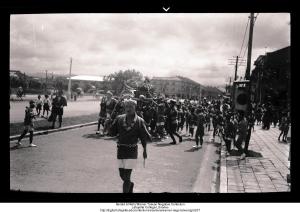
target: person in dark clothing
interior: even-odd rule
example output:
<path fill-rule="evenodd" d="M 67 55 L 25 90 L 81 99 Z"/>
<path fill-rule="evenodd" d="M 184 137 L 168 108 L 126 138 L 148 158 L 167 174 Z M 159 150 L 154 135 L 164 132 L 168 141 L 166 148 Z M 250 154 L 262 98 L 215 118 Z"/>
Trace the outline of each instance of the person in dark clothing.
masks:
<path fill-rule="evenodd" d="M 282 140 L 283 142 L 287 142 L 287 139 L 286 139 L 289 128 L 289 124 L 287 115 L 286 115 L 282 117 L 281 123 L 279 127 L 280 131 L 281 130 L 280 134 L 278 138 L 278 141 L 280 141 L 280 137 L 282 136 Z"/>
<path fill-rule="evenodd" d="M 240 112 L 239 115 L 239 122 L 237 128 L 237 137 L 235 145 L 238 149 L 238 150 L 241 154 L 241 158 L 239 159 L 245 159 L 246 155 L 246 152 L 244 152 L 248 150 L 245 149 L 245 150 L 242 148 L 242 144 L 247 141 L 246 140 L 246 139 L 248 127 L 248 123 L 243 112 Z"/>
<path fill-rule="evenodd" d="M 29 146 L 32 147 L 36 147 L 36 145 L 32 143 L 33 141 L 33 134 L 34 128 L 33 119 L 35 119 L 36 115 L 34 112 L 35 104 L 35 103 L 32 99 L 29 103 L 29 107 L 26 107 L 25 111 L 24 126 L 24 130 L 23 132 L 18 139 L 17 146 L 18 146 L 22 145 L 21 141 L 23 138 L 27 133 L 29 130 L 30 135 L 29 139 L 30 143 Z"/>
<path fill-rule="evenodd" d="M 164 137 L 165 136 L 164 132 L 165 120 L 165 108 L 164 103 L 163 105 L 162 103 L 158 105 L 158 108 L 156 114 L 156 131 L 158 135 L 158 139 L 160 139 Z"/>
<path fill-rule="evenodd" d="M 105 107 L 106 115 L 104 125 L 103 135 L 104 134 L 106 134 L 108 132 L 109 135 L 109 129 L 112 123 L 112 116 L 114 113 L 115 106 L 116 106 L 118 102 L 113 96 L 112 92 L 108 91 L 106 96 Z"/>
<path fill-rule="evenodd" d="M 189 119 L 189 130 L 190 138 L 193 138 L 194 134 L 194 129 L 197 123 L 197 116 L 195 112 L 195 108 L 192 108 L 191 111 L 192 112 L 188 115 L 190 116 Z"/>
<path fill-rule="evenodd" d="M 263 116 L 262 123 L 263 121 L 263 126 L 262 128 L 266 130 L 269 130 L 270 128 L 271 121 L 272 119 L 272 114 L 271 107 L 272 106 L 268 105 L 267 104 L 266 109 Z"/>
<path fill-rule="evenodd" d="M 192 146 L 195 148 L 201 148 L 203 143 L 204 129 L 204 125 L 206 121 L 205 118 L 203 111 L 203 109 L 197 109 L 197 128 L 195 136 L 196 146 Z M 200 146 L 199 143 L 199 137 L 200 139 Z"/>
<path fill-rule="evenodd" d="M 226 147 L 227 151 L 227 154 L 231 155 L 231 143 L 235 143 L 236 129 L 236 127 L 233 114 L 227 114 L 226 119 L 224 126 L 224 130 L 222 134 L 222 137 L 225 142 Z"/>
<path fill-rule="evenodd" d="M 211 123 L 210 124 L 211 120 L 211 116 L 210 111 L 207 110 L 207 112 L 205 116 L 206 123 L 206 127 L 208 131 L 210 131 L 210 127 Z"/>
<path fill-rule="evenodd" d="M 100 127 L 102 124 L 104 130 L 104 126 L 106 115 L 106 98 L 104 97 L 102 97 L 100 105 L 100 109 L 97 128 L 96 134 L 100 134 Z"/>
<path fill-rule="evenodd" d="M 215 137 L 215 135 L 219 134 L 220 129 L 222 124 L 222 119 L 221 112 L 218 110 L 216 110 L 213 116 L 213 120 L 212 121 L 214 130 L 213 131 L 213 140 Z"/>
<path fill-rule="evenodd" d="M 59 92 L 58 90 L 58 95 L 53 99 L 52 104 L 52 111 L 53 115 L 52 128 L 53 130 L 55 127 L 56 118 L 58 115 L 59 121 L 59 126 L 60 128 L 62 124 L 63 108 L 65 106 L 67 106 L 67 102 L 66 98 L 62 96 L 63 92 L 61 89 Z"/>
<path fill-rule="evenodd" d="M 184 113 L 182 109 L 181 104 L 178 104 L 177 107 L 178 115 L 177 120 L 178 118 L 178 123 L 177 130 L 175 131 L 179 132 L 179 130 L 182 130 L 184 122 Z"/>
<path fill-rule="evenodd" d="M 169 144 L 176 144 L 176 139 L 175 141 L 174 135 L 176 135 L 179 139 L 180 144 L 182 142 L 182 138 L 176 131 L 178 123 L 177 116 L 178 118 L 178 113 L 176 108 L 175 106 L 176 102 L 175 100 L 171 100 L 170 105 L 170 110 L 168 114 L 169 128 L 170 126 L 169 131 L 170 136 L 172 139 L 174 141 Z"/>
<path fill-rule="evenodd" d="M 249 126 L 254 132 L 255 120 L 255 116 L 254 109 L 249 116 L 248 120 L 249 124 Z"/>
<path fill-rule="evenodd" d="M 185 115 L 186 130 L 186 136 L 190 136 L 189 127 L 190 120 L 191 116 L 191 113 L 189 108 L 187 108 Z"/>
<path fill-rule="evenodd" d="M 133 100 L 124 100 L 125 110 L 125 114 L 118 116 L 114 121 L 110 129 L 110 133 L 114 136 L 118 135 L 117 150 L 117 157 L 119 165 L 119 174 L 123 182 L 123 193 L 133 193 L 134 184 L 131 180 L 131 174 L 136 165 L 138 156 L 138 139 L 140 139 L 143 147 L 143 155 L 144 161 L 147 157 L 147 149 L 146 151 L 147 142 L 152 140 L 151 136 L 147 130 L 144 120 L 136 114 L 136 107 L 137 103 Z"/>

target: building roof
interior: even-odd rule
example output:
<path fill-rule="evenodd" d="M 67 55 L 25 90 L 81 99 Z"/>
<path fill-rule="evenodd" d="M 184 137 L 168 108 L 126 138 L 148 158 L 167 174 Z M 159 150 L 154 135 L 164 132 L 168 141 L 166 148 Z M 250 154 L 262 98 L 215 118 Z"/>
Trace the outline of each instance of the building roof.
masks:
<path fill-rule="evenodd" d="M 150 80 L 166 80 L 175 81 L 173 80 L 177 81 L 181 81 L 181 79 L 177 77 L 154 77 Z"/>
<path fill-rule="evenodd" d="M 99 76 L 85 75 L 75 75 L 77 76 L 73 76 L 72 75 L 71 80 L 75 80 L 88 81 L 103 81 L 104 76 L 103 78 L 103 76 Z M 69 78 L 70 77 L 66 78 L 69 79 Z"/>

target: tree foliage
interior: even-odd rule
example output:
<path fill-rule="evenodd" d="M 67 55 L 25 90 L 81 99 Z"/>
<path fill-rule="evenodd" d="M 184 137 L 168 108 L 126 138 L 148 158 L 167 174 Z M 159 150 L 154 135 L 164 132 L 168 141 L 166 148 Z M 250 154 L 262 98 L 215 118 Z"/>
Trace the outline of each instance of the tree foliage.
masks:
<path fill-rule="evenodd" d="M 107 76 L 104 81 L 105 81 L 109 82 L 110 86 L 109 86 L 111 90 L 113 90 L 116 95 L 120 94 L 124 88 L 125 84 L 135 89 L 139 86 L 137 85 L 142 82 L 143 77 L 142 73 L 139 72 L 133 69 L 131 70 L 128 69 L 128 70 L 123 71 L 121 70 Z"/>

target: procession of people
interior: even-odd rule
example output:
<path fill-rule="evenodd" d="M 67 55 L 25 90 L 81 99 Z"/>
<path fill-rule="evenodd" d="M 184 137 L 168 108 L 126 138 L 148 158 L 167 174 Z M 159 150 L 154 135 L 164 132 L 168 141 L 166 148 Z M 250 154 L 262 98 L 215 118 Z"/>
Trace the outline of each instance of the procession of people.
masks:
<path fill-rule="evenodd" d="M 138 154 L 137 147 L 140 140 L 144 150 L 143 155 L 144 161 L 147 157 L 147 149 L 146 147 L 148 142 L 158 142 L 166 140 L 169 136 L 172 140 L 168 145 L 176 145 L 186 140 L 194 141 L 195 143 L 190 146 L 196 150 L 200 150 L 204 142 L 204 136 L 211 131 L 212 135 L 211 142 L 214 142 L 217 135 L 226 146 L 226 157 L 231 155 L 235 146 L 242 161 L 247 157 L 251 131 L 254 130 L 254 125 L 261 125 L 263 130 L 269 130 L 273 122 L 273 127 L 278 126 L 281 132 L 277 141 L 287 142 L 288 138 L 288 132 L 290 128 L 290 114 L 288 110 L 284 110 L 278 111 L 269 101 L 265 104 L 250 105 L 247 111 L 243 111 L 235 110 L 231 99 L 225 96 L 219 96 L 216 98 L 205 97 L 198 101 L 191 101 L 190 99 L 168 98 L 163 96 L 155 97 L 148 95 L 140 95 L 136 98 L 133 92 L 124 92 L 119 96 L 114 95 L 112 91 L 107 91 L 106 95 L 101 98 L 97 129 L 96 132 L 100 137 L 105 136 L 113 137 L 117 136 L 117 158 L 119 166 L 119 174 L 123 182 L 123 193 L 132 193 L 134 184 L 131 180 L 131 174 L 136 165 Z M 54 129 L 57 115 L 59 120 L 59 128 L 62 124 L 63 108 L 68 105 L 62 91 L 58 91 L 55 97 L 51 102 L 48 95 L 44 95 L 43 99 L 39 94 L 36 101 L 31 100 L 29 106 L 25 109 L 24 130 L 18 140 L 18 145 L 22 145 L 21 140 L 29 130 L 30 136 L 30 147 L 37 147 L 33 142 L 34 120 L 37 117 L 45 117 L 51 124 Z M 48 117 L 48 112 L 52 113 Z"/>
<path fill-rule="evenodd" d="M 282 142 L 287 142 L 287 135 L 290 122 L 289 111 L 285 110 L 281 111 L 276 110 L 269 101 L 267 104 L 252 104 L 247 111 L 234 110 L 231 99 L 227 97 L 219 96 L 216 98 L 203 98 L 199 101 L 192 101 L 188 99 L 180 99 L 161 97 L 145 97 L 145 95 L 140 95 L 137 99 L 133 93 L 127 93 L 118 97 L 113 95 L 111 91 L 108 91 L 106 96 L 102 98 L 98 122 L 97 134 L 104 136 L 111 136 L 110 132 L 110 128 L 116 118 L 120 115 L 125 114 L 124 106 L 124 102 L 129 99 L 136 101 L 136 114 L 145 121 L 146 128 L 154 141 L 162 141 L 169 136 L 172 140 L 171 145 L 175 145 L 183 141 L 183 136 L 187 136 L 189 140 L 195 140 L 194 148 L 201 148 L 203 143 L 203 137 L 205 133 L 212 130 L 213 141 L 217 135 L 226 143 L 227 151 L 227 155 L 231 155 L 231 148 L 236 147 L 240 153 L 241 159 L 245 159 L 248 153 L 249 139 L 247 136 L 251 130 L 254 131 L 254 125 L 261 125 L 263 130 L 269 130 L 273 121 L 275 128 L 277 122 L 281 133 L 278 139 L 279 141 L 282 135 Z M 101 124 L 104 128 L 100 134 L 100 128 Z"/>

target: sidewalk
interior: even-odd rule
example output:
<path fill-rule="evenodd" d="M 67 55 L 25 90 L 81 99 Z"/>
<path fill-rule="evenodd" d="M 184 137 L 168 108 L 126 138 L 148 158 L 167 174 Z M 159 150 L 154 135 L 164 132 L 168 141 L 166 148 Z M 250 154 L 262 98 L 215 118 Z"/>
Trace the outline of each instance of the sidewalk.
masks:
<path fill-rule="evenodd" d="M 240 160 L 240 156 L 236 154 L 238 150 L 234 149 L 232 155 L 226 157 L 226 148 L 224 142 L 222 142 L 220 176 L 220 193 L 239 193 L 262 192 L 285 192 L 290 191 L 290 189 L 286 179 L 287 174 L 290 173 L 288 157 L 289 151 L 289 144 L 283 143 L 277 140 L 280 132 L 277 126 L 275 129 L 272 125 L 269 130 L 262 130 L 260 125 L 256 125 L 255 130 L 251 135 L 249 146 L 249 156 L 244 160 Z"/>

